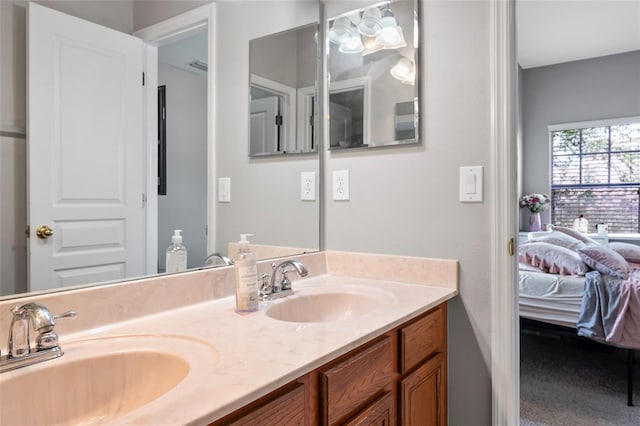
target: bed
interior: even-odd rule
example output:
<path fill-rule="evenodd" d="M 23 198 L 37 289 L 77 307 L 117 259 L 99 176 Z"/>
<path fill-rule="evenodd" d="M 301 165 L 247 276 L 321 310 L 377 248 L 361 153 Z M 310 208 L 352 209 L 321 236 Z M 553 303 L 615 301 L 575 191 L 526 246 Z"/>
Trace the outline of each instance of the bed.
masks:
<path fill-rule="evenodd" d="M 627 405 L 633 406 L 633 386 L 634 350 L 640 349 L 637 338 L 631 339 L 619 339 L 620 332 L 610 333 L 614 326 L 621 330 L 619 318 L 617 323 L 614 313 L 621 311 L 616 300 L 619 294 L 609 294 L 610 289 L 619 289 L 624 283 L 628 288 L 631 275 L 629 268 L 625 277 L 615 276 L 618 269 L 629 265 L 623 258 L 619 265 L 609 259 L 608 246 L 595 247 L 593 242 L 576 243 L 565 238 L 555 239 L 548 233 L 543 238 L 547 241 L 538 241 L 534 238 L 519 245 L 520 266 L 518 283 L 519 303 L 519 314 L 521 318 L 572 329 L 579 335 L 590 338 L 599 342 L 627 349 L 627 376 L 628 386 Z M 582 253 L 589 251 L 599 253 L 607 253 L 606 263 L 609 267 L 603 269 L 601 265 L 593 264 L 585 266 L 582 260 L 591 261 Z M 636 327 L 640 311 L 637 300 L 625 307 L 634 317 L 628 322 Z M 548 246 L 559 241 L 563 244 L 562 248 Z M 616 338 L 609 341 L 608 336 L 618 333 Z M 640 271 L 634 273 L 636 279 L 640 280 Z M 630 331 L 637 335 L 637 327 Z M 621 259 L 615 258 L 616 263 Z M 593 266 L 601 270 L 594 270 Z"/>
<path fill-rule="evenodd" d="M 565 327 L 576 328 L 581 306 L 585 280 L 585 276 L 565 276 L 524 269 L 519 271 L 519 312 L 521 317 L 527 318 Z"/>

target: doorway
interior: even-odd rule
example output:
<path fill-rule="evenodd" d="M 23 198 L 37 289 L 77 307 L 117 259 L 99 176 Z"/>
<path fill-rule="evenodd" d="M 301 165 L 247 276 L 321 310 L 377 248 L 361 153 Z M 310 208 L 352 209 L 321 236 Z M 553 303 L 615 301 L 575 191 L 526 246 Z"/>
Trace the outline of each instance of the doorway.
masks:
<path fill-rule="evenodd" d="M 159 133 L 159 142 L 161 136 L 165 136 L 163 143 L 158 145 L 158 163 L 159 177 L 163 177 L 165 191 L 158 193 L 158 273 L 165 273 L 165 251 L 171 243 L 171 236 L 176 229 L 182 230 L 183 243 L 187 249 L 187 269 L 203 266 L 207 255 L 207 116 L 208 28 L 203 27 L 190 36 L 171 41 L 158 47 L 158 88 L 162 90 L 164 105 L 159 104 L 158 116 L 164 124 L 165 133 Z"/>
<path fill-rule="evenodd" d="M 184 229 L 184 243 L 188 251 L 188 267 L 198 267 L 203 265 L 208 253 L 215 245 L 215 198 L 217 193 L 215 185 L 215 153 L 214 140 L 215 118 L 215 67 L 211 65 L 215 56 L 214 27 L 216 8 L 213 2 L 135 32 L 146 44 L 145 58 L 147 73 L 145 126 L 147 145 L 147 186 L 148 190 L 147 235 L 147 271 L 161 272 L 164 264 L 164 255 L 174 229 Z M 174 88 L 174 99 L 191 107 L 197 104 L 206 106 L 198 111 L 200 124 L 194 126 L 184 117 L 171 116 L 172 89 L 166 83 L 167 109 L 167 196 L 158 196 L 158 122 L 157 109 L 158 93 L 157 88 L 171 77 L 181 76 L 181 80 L 190 82 L 190 90 L 184 93 Z M 198 216 L 197 221 L 188 223 L 173 219 L 191 206 L 184 196 L 199 197 L 194 215 Z M 200 156 L 197 167 L 191 167 L 196 151 Z M 196 169 L 180 175 L 180 169 Z M 173 127 L 172 120 L 177 118 L 179 126 Z M 197 87 L 201 88 L 197 97 L 193 92 Z M 166 73 L 160 72 L 159 68 L 165 68 Z"/>

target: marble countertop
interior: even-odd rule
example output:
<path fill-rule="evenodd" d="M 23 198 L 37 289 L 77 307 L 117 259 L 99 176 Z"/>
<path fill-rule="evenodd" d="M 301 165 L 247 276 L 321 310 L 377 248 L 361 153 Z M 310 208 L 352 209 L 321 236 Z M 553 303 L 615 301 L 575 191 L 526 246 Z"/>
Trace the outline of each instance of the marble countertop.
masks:
<path fill-rule="evenodd" d="M 235 313 L 235 298 L 228 297 L 187 306 L 62 336 L 60 342 L 65 354 L 60 360 L 71 361 L 91 347 L 91 341 L 111 339 L 116 353 L 121 342 L 127 342 L 124 346 L 135 347 L 135 341 L 156 340 L 155 350 L 166 351 L 183 357 L 186 352 L 191 366 L 188 376 L 173 389 L 155 400 L 120 417 L 108 424 L 186 424 L 203 425 L 222 417 L 410 319 L 455 296 L 458 291 L 448 288 L 368 279 L 324 275 L 297 281 L 294 285 L 295 294 L 287 298 L 262 304 L 258 313 Z M 374 291 L 385 301 L 369 312 L 334 321 L 299 323 L 276 320 L 266 314 L 268 307 L 320 290 L 334 291 Z M 47 363 L 42 363 L 36 368 L 46 368 Z"/>

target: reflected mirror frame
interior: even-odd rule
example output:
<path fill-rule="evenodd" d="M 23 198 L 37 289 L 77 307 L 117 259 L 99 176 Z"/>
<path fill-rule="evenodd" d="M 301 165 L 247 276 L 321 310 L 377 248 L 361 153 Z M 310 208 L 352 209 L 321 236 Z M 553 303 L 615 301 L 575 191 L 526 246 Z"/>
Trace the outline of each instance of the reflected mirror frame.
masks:
<path fill-rule="evenodd" d="M 247 148 L 248 156 L 252 158 L 267 157 L 296 154 L 307 154 L 319 152 L 320 133 L 318 120 L 321 67 L 321 60 L 322 56 L 320 42 L 320 22 L 317 21 L 250 40 L 249 54 L 248 97 L 248 135 Z M 293 88 L 255 74 L 251 62 L 251 43 L 313 27 L 315 27 L 315 77 L 313 86 L 298 88 Z M 284 127 L 284 135 L 281 140 L 282 132 L 279 128 L 275 151 L 252 152 L 251 128 L 252 104 L 252 89 L 272 93 L 277 99 L 278 114 L 275 120 L 279 125 Z M 287 145 L 293 140 L 297 146 L 305 138 L 312 147 L 304 149 L 287 149 Z M 286 113 L 295 117 L 295 123 L 288 127 Z M 308 117 L 312 130 L 308 131 L 308 126 L 299 126 L 308 120 L 304 117 Z M 281 149 L 282 140 L 285 147 Z"/>
<path fill-rule="evenodd" d="M 323 46 L 325 51 L 324 58 L 326 66 L 326 73 L 323 82 L 323 96 L 326 100 L 323 104 L 325 108 L 326 125 L 324 133 L 328 136 L 322 138 L 327 150 L 332 151 L 379 148 L 383 147 L 421 144 L 420 131 L 421 116 L 420 103 L 420 98 L 422 94 L 421 74 L 422 66 L 421 41 L 421 8 L 420 1 L 414 0 L 387 0 L 374 3 L 329 17 L 327 15 L 327 5 L 323 10 L 323 31 L 325 35 Z M 375 82 L 368 74 L 357 78 L 349 78 L 347 83 L 341 80 L 331 83 L 331 42 L 329 37 L 331 25 L 337 18 L 351 16 L 353 22 L 355 12 L 362 15 L 367 8 L 378 7 L 384 12 L 387 5 L 394 11 L 394 4 L 401 4 L 411 4 L 412 10 L 408 20 L 413 23 L 412 40 L 404 40 L 408 43 L 413 43 L 414 82 L 413 99 L 407 98 L 405 102 L 392 103 L 389 107 L 394 127 L 393 131 L 394 135 L 393 140 L 386 140 L 373 145 L 369 144 L 371 136 L 377 132 L 371 132 L 371 114 L 366 109 L 366 105 L 372 102 L 371 91 L 375 91 Z M 349 90 L 348 84 L 353 82 L 353 90 L 365 91 L 362 95 L 356 95 L 363 98 L 363 123 L 363 143 L 352 146 L 332 146 L 331 133 L 331 106 L 330 97 L 335 93 L 343 93 Z M 403 136 L 407 133 L 398 127 L 411 121 L 411 115 L 413 119 L 413 129 L 414 137 L 406 139 L 397 139 L 397 135 Z M 413 113 L 408 112 L 411 108 L 412 103 Z M 387 51 L 394 50 L 390 47 Z"/>

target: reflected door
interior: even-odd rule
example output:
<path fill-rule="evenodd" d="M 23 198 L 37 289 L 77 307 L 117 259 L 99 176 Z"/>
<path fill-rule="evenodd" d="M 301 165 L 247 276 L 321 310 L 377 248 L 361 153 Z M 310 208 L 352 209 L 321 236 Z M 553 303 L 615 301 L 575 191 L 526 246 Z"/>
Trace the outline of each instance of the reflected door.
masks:
<path fill-rule="evenodd" d="M 28 126 L 29 202 L 28 223 L 30 227 L 29 258 L 29 291 L 41 290 L 143 275 L 145 258 L 144 153 L 142 129 L 142 63 L 143 45 L 141 40 L 35 4 L 29 3 L 28 64 Z M 35 234 L 40 225 L 47 225 L 53 233 L 41 232 L 41 238 Z"/>
<path fill-rule="evenodd" d="M 273 96 L 257 99 L 253 99 L 251 103 L 250 132 L 250 152 L 255 155 L 277 152 L 280 150 L 278 145 L 278 127 L 276 124 L 276 118 L 278 115 L 278 97 Z"/>

